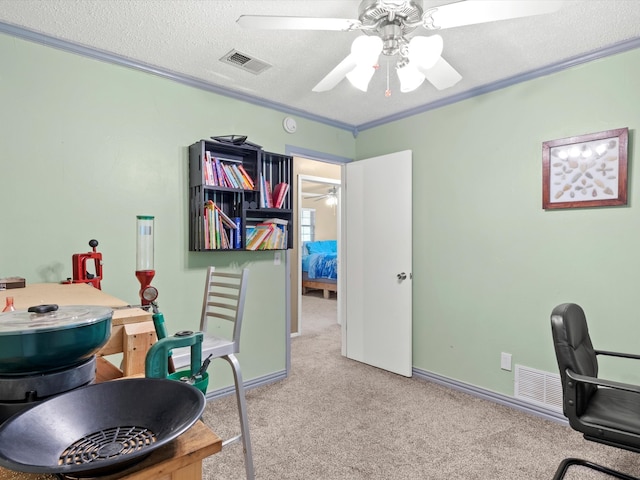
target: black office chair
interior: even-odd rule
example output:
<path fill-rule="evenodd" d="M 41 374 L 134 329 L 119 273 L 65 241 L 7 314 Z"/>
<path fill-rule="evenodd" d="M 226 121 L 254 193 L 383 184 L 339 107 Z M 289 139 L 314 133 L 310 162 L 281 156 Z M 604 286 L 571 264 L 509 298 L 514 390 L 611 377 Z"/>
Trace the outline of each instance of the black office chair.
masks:
<path fill-rule="evenodd" d="M 640 360 L 640 355 L 595 350 L 590 339 L 585 314 L 580 305 L 565 303 L 554 308 L 551 315 L 551 324 L 556 356 L 561 378 L 563 393 L 563 411 L 573 429 L 584 434 L 584 439 L 640 453 L 640 386 L 627 384 L 598 378 L 598 366 L 597 355 L 603 355 Z M 625 480 L 640 480 L 631 476 L 585 460 L 574 458 L 567 458 L 562 461 L 555 474 L 554 480 L 561 480 L 571 465 L 580 465 Z"/>

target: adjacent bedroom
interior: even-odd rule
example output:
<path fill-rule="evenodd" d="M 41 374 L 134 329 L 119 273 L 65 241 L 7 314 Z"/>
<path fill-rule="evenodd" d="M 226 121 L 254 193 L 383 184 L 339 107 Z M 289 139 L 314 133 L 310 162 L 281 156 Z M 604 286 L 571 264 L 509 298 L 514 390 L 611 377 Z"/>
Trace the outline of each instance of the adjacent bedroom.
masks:
<path fill-rule="evenodd" d="M 298 276 L 300 283 L 300 325 L 302 331 L 313 330 L 313 319 L 317 317 L 330 318 L 334 324 L 337 319 L 337 304 L 338 286 L 337 282 L 338 268 L 337 260 L 339 210 L 339 179 L 308 176 L 304 176 L 301 184 L 299 215 L 300 260 Z"/>
<path fill-rule="evenodd" d="M 322 294 L 323 298 L 328 299 L 337 295 L 337 253 L 338 217 L 337 213 L 339 185 L 308 180 L 302 181 L 300 220 L 301 258 L 301 270 L 302 294 L 306 295 L 319 290 Z"/>

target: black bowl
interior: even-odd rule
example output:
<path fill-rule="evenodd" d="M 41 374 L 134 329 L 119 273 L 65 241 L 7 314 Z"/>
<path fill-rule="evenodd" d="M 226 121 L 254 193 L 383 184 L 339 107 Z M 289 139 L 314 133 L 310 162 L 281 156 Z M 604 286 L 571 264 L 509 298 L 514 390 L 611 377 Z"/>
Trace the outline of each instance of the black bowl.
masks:
<path fill-rule="evenodd" d="M 0 465 L 12 470 L 35 473 L 67 474 L 79 477 L 98 476 L 120 471 L 142 460 L 154 450 L 170 442 L 191 427 L 202 415 L 207 401 L 202 392 L 186 383 L 164 379 L 136 378 L 112 381 L 88 386 L 58 395 L 12 417 L 0 426 Z"/>

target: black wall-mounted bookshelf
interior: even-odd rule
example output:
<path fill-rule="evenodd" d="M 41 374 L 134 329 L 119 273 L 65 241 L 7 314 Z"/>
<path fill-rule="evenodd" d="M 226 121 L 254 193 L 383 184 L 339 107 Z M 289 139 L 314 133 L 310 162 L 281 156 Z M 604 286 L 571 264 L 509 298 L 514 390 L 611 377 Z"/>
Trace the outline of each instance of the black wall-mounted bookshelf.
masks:
<path fill-rule="evenodd" d="M 190 201 L 189 224 L 189 251 L 279 250 L 292 248 L 294 231 L 292 204 L 292 184 L 293 170 L 292 157 L 263 151 L 260 147 L 245 144 L 237 145 L 210 140 L 201 140 L 189 146 L 189 191 Z"/>

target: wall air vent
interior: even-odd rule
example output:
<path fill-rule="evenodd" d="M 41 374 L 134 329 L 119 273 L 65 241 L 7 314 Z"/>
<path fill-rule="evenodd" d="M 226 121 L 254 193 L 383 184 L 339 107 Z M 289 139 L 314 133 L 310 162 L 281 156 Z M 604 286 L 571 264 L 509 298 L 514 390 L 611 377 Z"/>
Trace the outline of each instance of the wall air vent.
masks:
<path fill-rule="evenodd" d="M 519 399 L 557 412 L 562 412 L 562 387 L 559 374 L 551 373 L 534 369 L 533 368 L 515 365 L 515 375 L 514 396 Z"/>
<path fill-rule="evenodd" d="M 271 67 L 271 65 L 265 62 L 235 50 L 232 50 L 219 59 L 222 62 L 228 64 L 257 75 Z"/>

